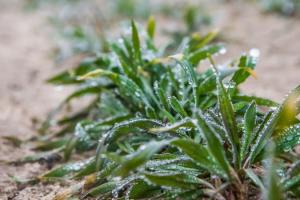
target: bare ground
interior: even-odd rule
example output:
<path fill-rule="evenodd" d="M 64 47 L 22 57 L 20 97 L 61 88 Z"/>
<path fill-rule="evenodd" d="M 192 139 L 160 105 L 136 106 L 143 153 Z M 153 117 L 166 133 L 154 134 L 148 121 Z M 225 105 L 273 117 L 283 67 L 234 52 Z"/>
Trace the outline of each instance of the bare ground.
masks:
<path fill-rule="evenodd" d="M 44 80 L 51 74 L 58 71 L 51 59 L 51 51 L 53 47 L 51 37 L 51 29 L 47 23 L 45 15 L 39 12 L 29 13 L 24 11 L 19 0 L 0 1 L 0 136 L 17 136 L 22 139 L 26 139 L 36 134 L 33 119 L 41 119 L 65 97 L 65 91 L 58 91 L 54 88 L 45 84 Z M 256 8 L 248 5 L 240 4 L 228 5 L 213 8 L 216 18 L 215 27 L 220 28 L 223 36 L 228 44 L 228 57 L 237 57 L 242 52 L 254 48 L 260 49 L 261 55 L 257 71 L 258 80 L 253 78 L 242 88 L 250 94 L 254 94 L 279 100 L 291 89 L 300 83 L 300 58 L 299 54 L 300 44 L 300 24 L 299 19 L 291 19 L 269 14 L 263 14 Z M 0 138 L 0 199 L 51 199 L 56 192 L 61 189 L 59 185 L 46 185 L 40 184 L 20 189 L 9 178 L 8 174 L 24 178 L 35 176 L 45 171 L 45 167 L 39 164 L 28 164 L 21 166 L 6 165 L 4 161 L 9 161 L 13 158 L 19 158 L 32 153 L 28 147 L 17 148 Z"/>
<path fill-rule="evenodd" d="M 38 119 L 44 118 L 47 113 L 66 95 L 61 91 L 59 92 L 52 87 L 45 84 L 44 82 L 48 76 L 58 70 L 54 66 L 50 57 L 52 48 L 50 30 L 43 14 L 37 12 L 33 13 L 25 12 L 20 1 L 0 1 L 0 102 L 0 170 L 0 199 L 29 199 L 41 199 L 46 195 L 51 193 L 58 186 L 52 186 L 44 187 L 40 185 L 18 191 L 15 184 L 10 179 L 8 174 L 17 176 L 21 178 L 25 178 L 37 175 L 44 171 L 44 167 L 38 164 L 27 164 L 24 166 L 11 166 L 4 164 L 4 161 L 10 161 L 13 159 L 20 158 L 31 153 L 28 147 L 17 148 L 3 140 L 2 136 L 16 136 L 23 140 L 27 139 L 36 133 L 33 122 L 35 118 Z"/>
<path fill-rule="evenodd" d="M 300 18 L 288 18 L 273 14 L 268 14 L 260 12 L 259 8 L 250 5 L 240 4 L 221 6 L 217 11 L 218 15 L 215 26 L 220 28 L 225 40 L 228 42 L 228 54 L 229 58 L 234 57 L 242 52 L 248 51 L 252 48 L 256 48 L 260 50 L 260 56 L 256 72 L 257 74 L 257 79 L 252 78 L 242 87 L 247 93 L 270 98 L 279 101 L 292 89 L 300 83 L 300 56 L 299 52 L 300 46 Z"/>

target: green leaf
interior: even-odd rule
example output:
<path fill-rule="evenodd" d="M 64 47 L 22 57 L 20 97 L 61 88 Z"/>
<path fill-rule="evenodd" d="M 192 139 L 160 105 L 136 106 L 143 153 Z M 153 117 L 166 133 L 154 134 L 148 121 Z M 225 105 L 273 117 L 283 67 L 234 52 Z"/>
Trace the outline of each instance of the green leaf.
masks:
<path fill-rule="evenodd" d="M 106 65 L 108 64 L 106 59 L 100 58 L 96 58 L 98 57 L 94 58 L 90 58 L 85 60 L 77 67 L 73 69 L 65 71 L 47 80 L 47 82 L 54 84 L 60 84 L 58 85 L 67 84 L 75 84 L 80 83 L 83 81 L 78 78 L 81 76 L 97 69 L 99 69 L 99 66 Z"/>
<path fill-rule="evenodd" d="M 154 88 L 155 92 L 159 99 L 163 107 L 167 110 L 169 110 L 169 106 L 166 95 L 165 96 L 166 91 L 160 86 L 158 82 L 157 82 L 154 83 Z"/>
<path fill-rule="evenodd" d="M 112 44 L 111 46 L 111 50 L 112 48 L 113 52 L 115 52 L 118 57 L 121 64 L 121 66 L 120 66 L 124 72 L 127 76 L 132 77 L 133 75 L 133 63 L 129 55 L 126 54 L 125 50 L 123 50 L 120 46 L 116 44 Z"/>
<path fill-rule="evenodd" d="M 212 162 L 212 158 L 210 156 L 209 152 L 206 147 L 191 140 L 183 139 L 179 139 L 172 141 L 171 144 L 179 148 L 186 154 L 193 159 L 194 163 L 195 162 L 207 170 L 211 171 L 215 170 L 213 168 L 214 162 Z"/>
<path fill-rule="evenodd" d="M 67 139 L 63 138 L 64 139 L 60 139 L 51 141 L 46 140 L 48 141 L 40 141 L 36 143 L 38 144 L 34 147 L 34 151 L 35 150 L 47 151 L 59 148 L 65 145 L 68 141 Z"/>
<path fill-rule="evenodd" d="M 154 142 L 149 142 L 149 143 L 145 145 L 140 147 L 138 151 L 125 157 L 124 160 L 125 160 L 120 166 L 117 170 L 116 174 L 123 177 L 128 175 L 130 171 L 132 171 L 134 170 L 145 163 L 147 161 L 156 153 L 169 143 L 168 141 L 162 141 L 156 142 L 152 141 Z"/>
<path fill-rule="evenodd" d="M 193 35 L 192 39 L 191 40 L 189 45 L 190 47 L 190 52 L 192 52 L 198 49 L 200 49 L 204 47 L 206 45 L 207 45 L 217 37 L 218 33 L 218 31 L 212 31 L 210 32 L 203 37 L 200 37 L 199 34 Z"/>
<path fill-rule="evenodd" d="M 155 20 L 153 16 L 150 16 L 148 20 L 147 30 L 148 36 L 152 39 L 154 38 L 155 30 L 155 25 L 156 27 L 155 22 Z"/>
<path fill-rule="evenodd" d="M 154 109 L 150 107 L 146 107 L 145 111 L 146 109 L 146 116 L 149 118 L 153 118 L 153 119 L 157 118 L 157 117 L 156 113 Z"/>
<path fill-rule="evenodd" d="M 89 191 L 88 192 L 86 196 L 91 196 L 96 197 L 100 195 L 107 194 L 105 193 L 110 193 L 117 185 L 117 183 L 113 181 L 108 181 L 110 182 L 107 182 L 93 188 Z"/>
<path fill-rule="evenodd" d="M 240 150 L 241 156 L 241 161 L 243 161 L 246 155 L 248 150 L 251 143 L 251 139 L 253 138 L 255 125 L 256 125 L 256 106 L 255 102 L 252 102 L 249 106 L 244 116 L 244 129 L 242 138 L 241 151 Z"/>
<path fill-rule="evenodd" d="M 113 171 L 118 167 L 118 164 L 113 162 L 107 162 L 101 171 L 98 171 L 96 174 L 96 181 L 103 181 L 103 179 L 107 178 L 107 177 L 112 175 Z M 87 166 L 87 168 L 85 168 L 79 171 L 74 177 L 77 178 L 83 176 L 88 175 L 89 169 L 86 169 L 90 167 L 91 166 Z M 96 169 L 94 166 L 93 171 L 96 171 Z M 93 165 L 94 163 L 92 163 L 90 164 Z M 95 165 L 96 163 L 95 161 Z"/>
<path fill-rule="evenodd" d="M 281 112 L 280 110 L 278 122 L 276 126 L 276 129 L 282 129 L 287 127 L 292 124 L 296 121 L 297 111 L 297 105 L 298 99 L 300 95 L 300 85 L 299 85 L 289 93 L 287 97 L 283 103 L 281 107 Z"/>
<path fill-rule="evenodd" d="M 187 60 L 179 61 L 178 59 L 177 61 L 181 66 L 188 77 L 188 81 L 191 86 L 192 86 L 194 99 L 195 103 L 195 106 L 196 108 L 199 102 L 199 97 L 197 87 L 198 86 L 197 77 L 196 73 L 194 69 L 189 63 Z"/>
<path fill-rule="evenodd" d="M 129 60 L 128 64 L 131 63 L 135 62 L 134 61 L 134 51 L 132 42 L 132 38 L 130 39 L 126 37 L 122 36 L 123 43 L 125 48 L 124 50 L 124 54 L 126 54 L 128 58 L 128 62 Z M 123 49 L 122 44 L 120 45 L 120 43 L 116 43 L 119 45 L 119 47 Z M 128 66 L 131 68 L 134 66 Z"/>
<path fill-rule="evenodd" d="M 202 183 L 200 179 L 196 177 L 185 174 L 167 173 L 163 174 L 153 173 L 146 173 L 145 175 L 146 179 L 152 183 L 160 186 L 164 186 L 178 188 L 187 189 L 196 188 L 198 184 L 200 184 Z"/>
<path fill-rule="evenodd" d="M 165 82 L 166 84 L 170 84 L 171 83 L 172 85 L 172 89 L 173 89 L 175 93 L 178 93 L 179 87 L 179 83 L 177 79 L 175 77 L 175 72 L 172 71 L 171 67 L 168 66 L 167 69 L 167 78 L 168 78 Z M 169 83 L 166 82 L 168 81 L 171 82 Z M 169 96 L 168 94 L 167 96 Z M 166 89 L 165 90 L 166 92 Z"/>
<path fill-rule="evenodd" d="M 173 132 L 181 128 L 195 128 L 195 126 L 192 120 L 193 119 L 187 118 L 186 118 L 182 120 L 170 125 L 154 128 L 150 129 L 150 132 L 155 133 L 169 132 Z"/>
<path fill-rule="evenodd" d="M 195 71 L 193 67 L 189 64 L 187 60 L 181 60 L 183 61 L 177 60 L 176 60 L 180 65 L 183 69 L 183 70 L 186 74 L 188 77 L 189 83 L 193 86 L 191 87 L 196 87 L 198 85 L 197 82 L 197 76 Z"/>
<path fill-rule="evenodd" d="M 103 136 L 103 138 L 98 141 L 98 144 L 96 152 L 96 169 L 100 169 L 102 162 L 101 158 L 100 157 L 101 155 L 107 147 L 107 145 L 113 145 L 120 137 L 124 137 L 127 136 L 135 131 L 142 129 L 144 130 L 148 130 L 154 127 L 158 126 L 162 126 L 162 125 L 159 121 L 148 119 L 141 118 L 137 118 L 135 119 L 127 120 L 115 125 L 108 133 Z"/>
<path fill-rule="evenodd" d="M 76 173 L 73 177 L 76 178 L 80 178 L 85 176 L 90 175 L 96 171 L 96 163 L 94 157 L 93 160 L 88 164 L 77 172 Z"/>
<path fill-rule="evenodd" d="M 300 175 L 295 175 L 297 176 L 294 176 L 288 179 L 282 184 L 284 186 L 282 186 L 284 191 L 287 191 L 300 186 Z"/>
<path fill-rule="evenodd" d="M 241 56 L 238 66 L 239 68 L 234 74 L 231 80 L 233 82 L 237 85 L 238 85 L 244 82 L 250 75 L 249 71 L 247 69 L 253 70 L 255 68 L 256 64 L 256 60 L 258 59 L 251 56 L 242 55 L 244 56 Z"/>
<path fill-rule="evenodd" d="M 122 113 L 122 114 L 106 118 L 98 122 L 97 121 L 94 125 L 96 129 L 96 127 L 115 125 L 114 124 L 125 121 L 133 117 L 131 114 Z"/>
<path fill-rule="evenodd" d="M 255 101 L 256 104 L 260 106 L 276 107 L 280 105 L 279 104 L 271 100 L 259 97 L 253 96 L 242 95 L 238 94 L 240 95 L 235 95 L 233 98 L 233 100 L 238 101 L 244 101 L 250 103 L 253 101 Z"/>
<path fill-rule="evenodd" d="M 166 118 L 169 122 L 174 123 L 176 120 L 174 116 L 173 118 L 173 115 L 169 112 L 164 109 L 160 111 L 162 112 L 162 114 L 165 120 Z"/>
<path fill-rule="evenodd" d="M 290 110 L 291 108 L 291 111 L 294 111 L 293 102 L 295 101 L 295 96 L 297 96 L 300 91 L 300 86 L 299 86 L 291 92 L 287 97 L 281 106 L 276 109 L 276 110 L 269 119 L 264 125 L 263 129 L 260 131 L 257 139 L 251 150 L 251 153 L 249 157 L 251 162 L 255 159 L 258 154 L 260 153 L 267 143 L 269 138 L 270 138 L 277 127 L 278 127 L 282 128 L 288 125 L 293 118 L 294 121 L 294 112 L 290 113 L 292 115 L 292 119 L 290 115 L 287 120 L 288 121 L 284 121 L 284 117 Z"/>
<path fill-rule="evenodd" d="M 67 103 L 73 99 L 79 97 L 81 97 L 87 95 L 93 94 L 97 94 L 99 95 L 102 89 L 102 87 L 98 85 L 96 86 L 90 86 L 82 88 L 74 92 L 67 97 L 64 102 Z"/>
<path fill-rule="evenodd" d="M 133 103 L 137 106 L 141 108 L 143 108 L 143 104 L 149 107 L 151 107 L 151 106 L 147 98 L 144 93 L 141 89 L 134 81 L 127 77 L 107 70 L 98 69 L 98 70 L 93 71 L 81 77 L 83 79 L 87 79 L 93 77 L 105 76 L 115 83 L 119 88 L 118 88 L 120 92 L 124 97 L 124 98 L 128 98 L 133 101 Z"/>
<path fill-rule="evenodd" d="M 108 134 L 107 143 L 108 141 L 111 143 L 115 141 L 119 138 L 123 136 L 126 136 L 131 132 L 137 128 L 141 129 L 148 130 L 154 127 L 161 126 L 163 125 L 158 121 L 149 119 L 140 118 L 136 118 L 136 119 L 127 120 L 115 125 L 109 132 Z"/>
<path fill-rule="evenodd" d="M 75 130 L 74 137 L 70 139 L 65 148 L 64 154 L 65 160 L 69 160 L 69 159 L 74 148 L 76 147 L 77 150 L 82 151 L 90 149 L 96 144 L 96 142 L 92 140 L 88 133 L 85 129 L 84 124 L 85 123 L 81 122 L 76 125 Z"/>
<path fill-rule="evenodd" d="M 74 149 L 78 141 L 78 138 L 74 137 L 70 139 L 66 145 L 64 151 L 64 157 L 65 161 L 68 161 L 70 159 L 72 152 Z"/>
<path fill-rule="evenodd" d="M 45 174 L 41 176 L 42 180 L 44 178 L 57 178 L 65 176 L 79 171 L 89 164 L 95 160 L 92 159 L 86 159 L 88 160 L 80 161 L 72 163 L 65 164 L 54 169 L 50 171 L 45 173 Z"/>
<path fill-rule="evenodd" d="M 205 95 L 209 92 L 213 91 L 216 87 L 216 77 L 215 75 L 211 75 L 207 77 L 199 84 L 199 86 L 197 88 L 198 92 L 197 90 L 198 95 Z"/>
<path fill-rule="evenodd" d="M 187 117 L 188 115 L 183 107 L 179 101 L 175 96 L 171 96 L 173 97 L 169 98 L 169 102 L 171 106 L 174 110 L 175 111 L 183 118 Z"/>
<path fill-rule="evenodd" d="M 223 48 L 224 50 L 224 46 L 222 45 L 216 44 L 218 45 L 213 45 L 203 48 L 200 49 L 188 55 L 187 58 L 188 60 L 191 64 L 196 65 L 201 61 L 208 58 L 210 56 L 208 55 L 213 55 L 220 52 Z"/>
<path fill-rule="evenodd" d="M 233 156 L 233 161 L 235 165 L 235 167 L 239 167 L 240 162 L 239 153 L 239 147 L 240 145 L 239 136 L 236 119 L 235 120 L 235 115 L 232 103 L 229 95 L 225 89 L 223 84 L 219 76 L 218 72 L 214 63 L 210 57 L 212 64 L 214 68 L 214 71 L 216 75 L 216 81 L 218 93 L 218 104 L 223 122 L 225 127 L 229 142 L 230 142 L 232 148 Z"/>
<path fill-rule="evenodd" d="M 132 41 L 135 54 L 135 58 L 139 60 L 140 63 L 142 61 L 141 57 L 140 42 L 140 41 L 137 29 L 134 21 L 132 19 L 131 23 L 132 33 Z"/>
<path fill-rule="evenodd" d="M 229 179 L 231 177 L 231 173 L 230 172 L 231 168 L 227 159 L 225 153 L 224 149 L 218 137 L 217 138 L 217 133 L 210 126 L 206 121 L 203 115 L 199 112 L 197 114 L 197 126 L 205 138 L 208 145 L 208 147 L 209 151 L 212 156 L 218 163 L 222 169 L 226 174 Z"/>
<path fill-rule="evenodd" d="M 157 107 L 160 107 L 160 103 L 158 99 L 156 97 L 154 93 L 153 88 L 150 82 L 150 81 L 143 77 L 140 77 L 142 87 L 141 87 L 145 95 L 145 96 L 149 101 L 151 105 L 153 105 L 154 108 L 156 104 Z"/>
<path fill-rule="evenodd" d="M 283 151 L 287 152 L 293 149 L 296 145 L 300 144 L 300 124 L 295 124 L 285 129 L 281 132 L 279 136 L 275 137 L 276 146 L 279 151 Z"/>
<path fill-rule="evenodd" d="M 148 184 L 144 181 L 140 180 L 137 180 L 132 186 L 129 191 L 128 194 L 128 199 L 137 199 L 150 198 L 160 194 L 160 188 L 155 186 L 152 186 Z"/>
<path fill-rule="evenodd" d="M 270 115 L 271 116 L 265 119 L 267 120 L 262 122 L 264 123 L 261 125 L 262 129 L 257 133 L 257 137 L 254 145 L 252 146 L 250 154 L 248 158 L 250 161 L 252 163 L 265 146 L 266 145 L 274 130 L 277 122 L 278 121 L 279 111 L 281 109 L 278 109 Z"/>

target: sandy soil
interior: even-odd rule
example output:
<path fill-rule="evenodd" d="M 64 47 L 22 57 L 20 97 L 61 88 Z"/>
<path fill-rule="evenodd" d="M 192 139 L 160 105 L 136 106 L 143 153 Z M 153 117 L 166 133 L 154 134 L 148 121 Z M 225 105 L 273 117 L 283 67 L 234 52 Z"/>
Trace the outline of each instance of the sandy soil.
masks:
<path fill-rule="evenodd" d="M 9 161 L 13 158 L 18 158 L 32 153 L 28 147 L 16 148 L 1 138 L 3 136 L 17 136 L 22 139 L 26 139 L 36 134 L 33 119 L 44 118 L 46 114 L 60 102 L 66 94 L 62 91 L 58 91 L 54 88 L 45 84 L 44 80 L 59 69 L 55 68 L 50 55 L 54 44 L 51 38 L 51 29 L 43 13 L 36 12 L 32 13 L 24 12 L 19 0 L 0 1 L 0 161 L 0 199 L 50 199 L 60 189 L 60 185 L 45 185 L 41 184 L 20 189 L 10 180 L 8 174 L 23 178 L 35 176 L 45 170 L 44 166 L 37 164 L 28 164 L 21 166 L 8 166 L 2 161 Z M 299 40 L 300 34 L 300 24 L 299 19 L 288 19 L 276 15 L 262 14 L 257 8 L 247 5 L 238 4 L 234 5 L 226 5 L 215 9 L 215 26 L 221 29 L 224 38 L 228 44 L 228 57 L 237 57 L 242 52 L 254 48 L 260 49 L 261 55 L 257 71 L 258 79 L 253 78 L 242 88 L 250 93 L 254 93 L 266 97 L 270 97 L 276 100 L 280 100 L 286 92 L 300 83 L 300 58 L 299 54 L 300 44 Z"/>
<path fill-rule="evenodd" d="M 300 18 L 288 18 L 277 15 L 262 13 L 257 7 L 243 4 L 235 4 L 220 7 L 217 11 L 216 21 L 214 26 L 220 28 L 228 47 L 227 56 L 231 58 L 235 57 L 242 52 L 247 52 L 252 48 L 256 48 L 260 50 L 260 56 L 257 69 L 256 68 L 257 79 L 252 78 L 242 87 L 247 93 L 270 98 L 279 101 L 292 89 L 300 83 L 300 56 L 299 52 L 300 46 Z"/>
<path fill-rule="evenodd" d="M 20 158 L 31 153 L 28 147 L 17 148 L 3 140 L 2 136 L 16 136 L 23 140 L 28 138 L 36 134 L 33 123 L 34 119 L 44 118 L 46 114 L 60 102 L 65 95 L 62 91 L 58 92 L 55 88 L 45 84 L 44 80 L 56 71 L 50 56 L 52 50 L 50 30 L 47 22 L 43 14 L 37 12 L 33 13 L 25 12 L 20 1 L 0 1 L 0 161 L 0 199 L 28 199 L 40 199 L 52 191 L 57 186 L 50 186 L 46 189 L 42 186 L 37 186 L 34 188 L 27 188 L 16 193 L 16 185 L 11 182 L 8 174 L 15 175 L 21 178 L 31 177 L 37 175 L 46 169 L 38 164 L 28 164 L 24 166 L 8 166 L 2 162 L 9 161 L 14 158 Z M 43 187 L 43 190 L 39 189 Z"/>

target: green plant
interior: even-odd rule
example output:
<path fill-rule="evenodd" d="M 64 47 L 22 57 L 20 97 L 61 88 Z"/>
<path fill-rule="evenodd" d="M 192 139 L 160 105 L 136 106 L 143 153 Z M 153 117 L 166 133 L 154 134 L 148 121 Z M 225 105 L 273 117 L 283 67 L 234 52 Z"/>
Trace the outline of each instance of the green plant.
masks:
<path fill-rule="evenodd" d="M 26 2 L 25 7 L 29 9 L 35 9 L 39 7 L 41 7 L 50 3 L 60 4 L 63 3 L 61 4 L 70 3 L 74 3 L 79 1 L 77 0 L 50 0 L 52 1 L 48 0 L 26 0 Z"/>
<path fill-rule="evenodd" d="M 298 0 L 264 0 L 261 2 L 265 10 L 266 9 L 268 11 L 272 11 L 280 13 L 286 15 L 294 15 L 300 12 L 300 1 Z"/>
<path fill-rule="evenodd" d="M 57 199 L 64 198 L 81 193 L 82 197 L 93 196 L 102 199 L 118 198 L 135 199 L 198 199 L 202 198 L 223 199 L 245 199 L 254 198 L 259 199 L 262 194 L 266 199 L 299 197 L 299 156 L 292 151 L 293 147 L 299 143 L 300 131 L 299 121 L 296 117 L 300 111 L 299 95 L 300 86 L 294 89 L 281 105 L 270 100 L 241 94 L 237 88 L 253 73 L 257 58 L 250 55 L 243 55 L 225 67 L 216 65 L 212 56 L 222 53 L 225 48 L 220 44 L 209 44 L 217 34 L 211 32 L 203 37 L 195 36 L 183 40 L 181 53 L 169 56 L 155 46 L 153 42 L 156 22 L 151 17 L 145 34 L 139 33 L 135 23 L 131 23 L 131 34 L 120 38 L 119 42 L 109 44 L 110 51 L 85 60 L 76 68 L 59 74 L 49 80 L 50 83 L 61 85 L 76 85 L 78 89 L 65 100 L 56 111 L 57 112 L 76 98 L 88 95 L 92 97 L 91 103 L 79 112 L 57 120 L 53 112 L 41 130 L 44 135 L 35 149 L 50 151 L 49 155 L 53 153 L 63 153 L 66 160 L 70 159 L 73 150 L 80 152 L 96 149 L 96 154 L 82 161 L 64 164 L 40 176 L 39 180 L 60 179 L 69 178 L 83 180 L 66 191 L 58 195 Z M 196 67 L 205 60 L 211 62 L 211 68 L 201 73 L 197 72 Z M 60 131 L 46 134 L 52 124 L 61 127 Z"/>
<path fill-rule="evenodd" d="M 103 2 L 98 0 L 83 1 L 73 0 L 57 0 L 53 1 L 45 0 L 28 0 L 28 7 L 44 6 L 44 9 L 51 9 L 50 20 L 56 29 L 58 34 L 56 35 L 55 42 L 56 43 L 55 60 L 59 63 L 68 59 L 72 59 L 74 55 L 84 54 L 94 55 L 98 52 L 102 52 L 107 50 L 107 40 L 113 40 L 112 33 L 119 31 L 120 26 L 127 26 L 128 19 L 137 19 L 143 23 L 146 23 L 146 19 L 152 14 L 156 15 L 169 21 L 177 21 L 184 26 L 184 30 L 177 29 L 175 30 L 168 30 L 164 28 L 158 33 L 171 34 L 174 38 L 167 48 L 171 51 L 177 48 L 180 42 L 186 36 L 202 29 L 202 27 L 211 23 L 211 19 L 204 9 L 200 9 L 200 5 L 188 4 L 181 2 L 174 3 L 162 2 L 156 2 L 154 3 L 143 0 L 119 0 Z"/>

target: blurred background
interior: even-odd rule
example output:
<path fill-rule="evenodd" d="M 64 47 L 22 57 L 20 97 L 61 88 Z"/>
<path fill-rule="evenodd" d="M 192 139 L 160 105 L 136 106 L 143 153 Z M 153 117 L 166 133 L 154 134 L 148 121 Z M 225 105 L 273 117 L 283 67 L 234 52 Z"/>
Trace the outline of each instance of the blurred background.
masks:
<path fill-rule="evenodd" d="M 99 53 L 107 50 L 107 42 L 112 41 L 121 34 L 129 31 L 129 24 L 131 19 L 137 20 L 139 27 L 143 27 L 151 15 L 156 19 L 157 27 L 156 43 L 162 48 L 175 48 L 183 38 L 196 32 L 204 34 L 212 30 L 218 30 L 219 34 L 217 40 L 225 44 L 227 53 L 221 56 L 220 61 L 226 61 L 237 57 L 244 52 L 254 49 L 260 56 L 256 72 L 257 78 L 252 77 L 242 88 L 247 94 L 254 94 L 280 101 L 288 91 L 300 83 L 300 0 L 172 0 L 42 0 L 0 0 L 0 135 L 17 135 L 25 138 L 29 137 L 38 119 L 42 118 L 64 98 L 69 89 L 50 86 L 45 83 L 46 79 L 58 72 L 76 65 L 82 57 Z M 26 149 L 16 151 L 0 141 L 0 156 L 3 161 L 7 156 L 21 155 Z M 21 176 L 39 171 L 38 167 L 25 170 L 20 170 Z M 0 166 L 0 177 L 12 170 L 18 170 L 18 167 L 9 169 Z M 5 178 L 0 184 L 5 184 Z M 10 190 L 7 186 L 5 190 Z"/>

